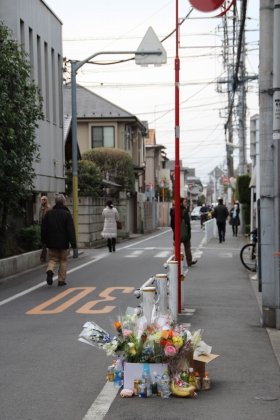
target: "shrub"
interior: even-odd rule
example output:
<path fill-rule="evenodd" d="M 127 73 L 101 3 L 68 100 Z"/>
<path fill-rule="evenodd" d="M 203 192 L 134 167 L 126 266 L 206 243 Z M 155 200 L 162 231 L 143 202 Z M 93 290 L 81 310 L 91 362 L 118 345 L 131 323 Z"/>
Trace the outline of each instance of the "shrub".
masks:
<path fill-rule="evenodd" d="M 122 150 L 118 149 L 110 148 L 95 148 L 86 152 L 82 155 L 83 160 L 93 161 L 99 169 L 103 178 L 107 180 L 109 175 L 109 180 L 114 182 L 122 186 L 123 190 L 134 192 L 134 183 L 135 181 L 133 163 L 131 156 L 126 152 Z"/>
<path fill-rule="evenodd" d="M 20 229 L 17 240 L 19 245 L 23 250 L 25 252 L 36 250 L 41 248 L 40 229 L 40 225 L 38 224 L 34 224 L 34 225 L 24 228 Z"/>
<path fill-rule="evenodd" d="M 95 197 L 99 196 L 102 189 L 102 179 L 101 172 L 97 165 L 93 162 L 89 160 L 80 160 L 78 163 L 78 180 L 79 196 L 88 196 Z M 66 178 L 67 194 L 72 195 L 72 173 L 68 167 L 66 173 Z"/>

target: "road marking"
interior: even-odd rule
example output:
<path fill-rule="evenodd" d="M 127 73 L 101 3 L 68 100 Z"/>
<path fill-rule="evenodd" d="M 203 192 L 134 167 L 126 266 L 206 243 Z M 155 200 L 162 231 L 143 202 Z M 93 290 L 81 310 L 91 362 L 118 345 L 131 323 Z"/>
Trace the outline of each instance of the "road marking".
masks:
<path fill-rule="evenodd" d="M 2 306 L 15 300 L 36 290 L 46 285 L 46 281 L 42 281 L 44 282 L 41 282 L 37 285 L 25 290 L 10 297 L 1 301 L 0 302 L 0 306 Z M 105 252 L 103 253 L 97 257 L 87 262 L 67 271 L 67 275 L 89 265 L 95 263 L 109 255 Z M 142 243 L 147 241 L 158 237 L 170 232 L 171 230 L 172 229 L 168 229 L 163 232 L 160 233 L 141 240 L 135 243 L 130 244 L 119 248 L 117 251 L 121 251 L 122 249 L 126 249 Z M 54 276 L 53 280 L 57 280 L 57 276 Z"/>
<path fill-rule="evenodd" d="M 162 251 L 158 253 L 153 257 L 156 258 L 166 258 L 171 255 L 170 252 L 171 251 Z"/>
<path fill-rule="evenodd" d="M 87 295 L 96 289 L 96 287 L 77 287 L 75 288 L 70 288 L 48 300 L 37 306 L 31 310 L 26 312 L 26 314 L 37 314 L 35 315 L 44 314 L 56 314 L 62 312 Z M 82 290 L 78 294 L 55 308 L 47 310 L 44 308 L 46 308 L 61 300 L 67 296 L 77 291 Z"/>
<path fill-rule="evenodd" d="M 126 258 L 136 258 L 140 256 L 143 252 L 142 250 L 135 250 L 131 252 L 131 253 L 124 256 Z"/>
<path fill-rule="evenodd" d="M 75 312 L 81 314 L 101 314 L 110 313 L 114 308 L 115 310 L 115 306 L 104 306 L 104 308 L 98 309 L 92 309 L 93 307 L 99 303 L 103 303 L 108 301 L 112 301 L 116 299 L 116 297 L 109 294 L 116 290 L 121 290 L 122 292 L 123 293 L 128 294 L 133 292 L 135 288 L 133 287 L 108 287 L 98 295 L 104 299 L 95 300 L 88 302 Z"/>
<path fill-rule="evenodd" d="M 83 420 L 103 420 L 115 398 L 118 393 L 119 389 L 114 387 L 114 386 L 113 382 L 106 382 L 103 388 L 93 403 L 84 417 Z"/>

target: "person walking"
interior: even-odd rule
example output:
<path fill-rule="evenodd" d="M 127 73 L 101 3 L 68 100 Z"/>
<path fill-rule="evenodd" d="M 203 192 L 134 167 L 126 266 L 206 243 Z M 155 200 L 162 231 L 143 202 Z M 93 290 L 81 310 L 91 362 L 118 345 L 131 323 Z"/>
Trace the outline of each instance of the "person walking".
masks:
<path fill-rule="evenodd" d="M 218 201 L 218 205 L 214 208 L 213 217 L 216 218 L 216 222 L 218 230 L 219 239 L 219 243 L 221 243 L 225 241 L 226 226 L 226 220 L 229 214 L 227 207 L 223 204 L 223 199 L 219 197 Z"/>
<path fill-rule="evenodd" d="M 240 212 L 239 203 L 235 202 L 234 206 L 233 207 L 230 211 L 230 223 L 232 227 L 233 236 L 236 236 L 237 238 L 238 231 L 238 227 L 240 224 L 240 220 L 239 216 Z"/>
<path fill-rule="evenodd" d="M 207 208 L 206 204 L 202 204 L 201 208 L 200 209 L 200 217 L 201 229 L 203 229 L 204 225 L 204 224 L 208 219 L 208 206 Z"/>
<path fill-rule="evenodd" d="M 107 245 L 110 253 L 111 251 L 115 252 L 116 248 L 117 228 L 117 221 L 119 221 L 119 214 L 117 210 L 113 205 L 112 201 L 108 200 L 105 207 L 102 212 L 102 216 L 104 220 L 104 224 L 103 229 L 101 233 L 101 236 L 106 239 L 107 239 Z"/>
<path fill-rule="evenodd" d="M 49 257 L 46 272 L 47 276 L 46 280 L 48 285 L 52 286 L 54 272 L 57 265 L 59 266 L 58 271 L 58 286 L 62 286 L 66 285 L 67 261 L 68 257 L 69 243 L 73 249 L 73 258 L 77 258 L 78 254 L 76 238 L 74 225 L 71 213 L 66 206 L 66 197 L 62 194 L 58 194 L 55 199 L 55 204 L 53 208 L 47 212 L 42 222 L 41 229 L 41 237 L 42 243 L 45 243 L 48 249 Z"/>
<path fill-rule="evenodd" d="M 185 198 L 181 198 L 180 201 L 181 223 L 181 243 L 183 243 L 184 247 L 187 264 L 190 267 L 198 262 L 196 261 L 198 260 L 193 260 L 192 256 L 191 247 L 191 225 L 189 213 L 187 206 L 187 199 Z"/>
<path fill-rule="evenodd" d="M 46 214 L 50 209 L 50 205 L 49 205 L 47 196 L 46 195 L 42 195 L 40 200 L 41 202 L 41 204 L 39 214 L 39 224 L 41 225 L 44 218 Z M 45 263 L 47 259 L 47 248 L 45 243 L 42 243 L 42 250 L 40 255 L 40 259 L 41 263 Z"/>

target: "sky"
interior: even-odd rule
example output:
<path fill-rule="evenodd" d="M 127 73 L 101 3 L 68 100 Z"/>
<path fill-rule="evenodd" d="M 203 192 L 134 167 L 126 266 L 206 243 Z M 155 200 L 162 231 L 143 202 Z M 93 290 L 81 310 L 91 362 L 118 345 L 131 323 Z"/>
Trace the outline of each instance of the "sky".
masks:
<path fill-rule="evenodd" d="M 227 94 L 216 90 L 225 91 L 225 85 L 216 82 L 226 77 L 221 49 L 223 38 L 222 18 L 215 18 L 211 15 L 193 10 L 180 27 L 180 46 L 179 50 L 180 66 L 180 158 L 184 167 L 195 168 L 196 174 L 205 185 L 209 180 L 209 174 L 216 166 L 226 168 L 226 155 L 224 125 L 226 121 Z M 68 59 L 82 60 L 98 52 L 111 51 L 136 51 L 150 26 L 161 41 L 175 30 L 175 0 L 102 0 L 44 0 L 63 23 L 63 55 Z M 167 52 L 167 63 L 159 67 L 152 66 L 142 67 L 135 64 L 134 60 L 116 64 L 86 64 L 78 71 L 77 82 L 132 114 L 142 121 L 148 121 L 149 127 L 156 129 L 156 142 L 165 146 L 168 159 L 175 160 L 175 77 L 174 62 L 176 47 L 175 33 L 161 43 Z M 246 27 L 247 73 L 253 75 L 258 74 L 259 0 L 248 0 L 247 22 Z M 258 112 L 258 86 L 256 81 L 248 82 L 247 106 L 247 146 L 249 143 L 249 118 Z M 94 63 L 110 63 L 133 57 L 119 54 L 95 57 Z M 192 9 L 188 0 L 179 0 L 179 19 L 185 18 Z M 238 147 L 234 153 L 234 166 L 238 167 Z M 250 161 L 248 147 L 247 159 Z M 236 133 L 234 142 L 238 141 Z"/>

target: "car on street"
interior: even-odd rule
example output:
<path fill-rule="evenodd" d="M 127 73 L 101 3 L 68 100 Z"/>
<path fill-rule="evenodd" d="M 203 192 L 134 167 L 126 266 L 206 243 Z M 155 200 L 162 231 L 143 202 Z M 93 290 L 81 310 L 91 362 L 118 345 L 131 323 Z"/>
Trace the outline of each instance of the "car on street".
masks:
<path fill-rule="evenodd" d="M 198 206 L 194 208 L 191 213 L 191 220 L 200 220 L 201 217 L 200 212 L 201 206 Z"/>

